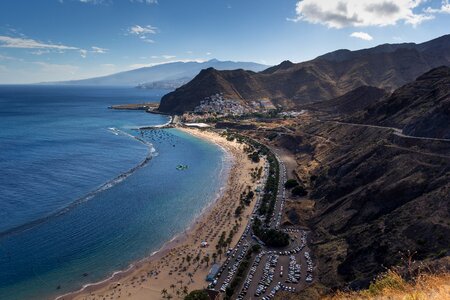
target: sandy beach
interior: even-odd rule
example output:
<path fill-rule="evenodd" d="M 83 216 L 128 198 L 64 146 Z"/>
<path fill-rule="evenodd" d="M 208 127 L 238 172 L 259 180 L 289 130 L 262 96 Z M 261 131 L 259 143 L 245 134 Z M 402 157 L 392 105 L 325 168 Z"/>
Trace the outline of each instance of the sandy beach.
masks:
<path fill-rule="evenodd" d="M 234 230 L 231 246 L 235 246 L 243 232 L 256 202 L 254 198 L 250 205 L 245 207 L 240 217 L 235 217 L 234 213 L 240 202 L 241 193 L 256 189 L 257 180 L 252 178 L 251 173 L 257 168 L 264 166 L 265 161 L 261 160 L 258 164 L 251 162 L 244 150 L 245 145 L 227 139 L 214 132 L 194 129 L 179 128 L 185 132 L 217 144 L 225 150 L 231 157 L 232 163 L 227 182 L 219 198 L 195 220 L 191 227 L 166 244 L 158 253 L 135 264 L 128 270 L 116 274 L 100 283 L 90 285 L 81 291 L 67 295 L 61 296 L 57 299 L 97 300 L 102 299 L 163 299 L 162 291 L 166 290 L 173 298 L 182 298 L 190 291 L 203 288 L 208 284 L 205 279 L 213 263 L 217 243 L 223 231 L 227 237 L 230 231 Z M 225 255 L 217 255 L 216 262 L 221 264 L 225 259 Z M 201 247 L 201 241 L 207 242 L 209 246 Z"/>

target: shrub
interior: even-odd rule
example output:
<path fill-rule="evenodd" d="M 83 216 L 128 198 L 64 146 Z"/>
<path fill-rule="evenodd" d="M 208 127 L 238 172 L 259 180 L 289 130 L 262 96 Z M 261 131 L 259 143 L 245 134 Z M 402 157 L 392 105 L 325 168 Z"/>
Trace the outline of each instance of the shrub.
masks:
<path fill-rule="evenodd" d="M 206 291 L 202 290 L 195 290 L 190 293 L 183 299 L 188 300 L 209 300 L 209 296 Z"/>
<path fill-rule="evenodd" d="M 289 189 L 295 187 L 299 185 L 300 184 L 296 181 L 298 180 L 292 179 L 288 179 L 285 183 L 285 185 L 284 183 L 285 188 Z"/>
<path fill-rule="evenodd" d="M 295 196 L 301 196 L 299 197 L 306 196 L 308 194 L 304 187 L 300 186 L 296 186 L 296 187 L 292 189 L 292 195 Z"/>
<path fill-rule="evenodd" d="M 289 245 L 289 235 L 286 233 L 273 229 L 264 229 L 262 226 L 261 221 L 257 218 L 255 218 L 252 228 L 256 236 L 268 246 L 271 247 L 284 247 L 288 245 Z"/>

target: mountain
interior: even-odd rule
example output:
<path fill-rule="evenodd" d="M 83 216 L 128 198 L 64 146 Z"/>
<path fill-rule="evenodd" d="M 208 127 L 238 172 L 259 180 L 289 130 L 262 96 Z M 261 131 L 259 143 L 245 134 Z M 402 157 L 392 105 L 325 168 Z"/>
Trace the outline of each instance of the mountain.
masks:
<path fill-rule="evenodd" d="M 243 102 L 267 98 L 278 104 L 288 107 L 294 107 L 304 104 L 332 99 L 343 95 L 361 86 L 372 86 L 391 92 L 397 88 L 413 80 L 421 74 L 435 67 L 450 65 L 450 35 L 446 35 L 439 38 L 420 44 L 410 43 L 381 45 L 373 48 L 355 51 L 345 50 L 339 50 L 318 57 L 310 61 L 295 64 L 287 61 L 258 73 L 241 70 L 225 71 L 220 71 L 210 68 L 202 71 L 190 82 L 162 98 L 160 110 L 169 113 L 179 113 L 189 110 L 193 110 L 205 97 L 209 97 L 213 93 L 223 93 L 225 98 L 232 99 Z"/>
<path fill-rule="evenodd" d="M 402 129 L 404 134 L 417 136 L 450 139 L 450 68 L 444 66 L 432 70 L 418 77 L 417 80 L 398 89 L 386 100 L 372 104 L 361 116 L 355 117 L 352 121 L 375 124 L 383 126 L 399 128 Z"/>
<path fill-rule="evenodd" d="M 286 202 L 285 224 L 304 225 L 311 229 L 310 242 L 314 263 L 317 268 L 316 287 L 326 292 L 331 289 L 364 288 L 379 274 L 387 269 L 395 266 L 406 274 L 416 274 L 417 268 L 434 271 L 437 267 L 448 268 L 450 237 L 450 140 L 432 139 L 426 137 L 447 138 L 449 134 L 450 67 L 438 67 L 418 77 L 415 81 L 396 89 L 390 96 L 382 98 L 350 115 L 341 115 L 341 122 L 316 116 L 314 111 L 292 120 L 288 126 L 290 130 L 272 139 L 271 143 L 290 152 L 296 159 L 295 175 L 309 192 L 308 198 Z M 266 141 L 272 132 L 260 129 L 249 133 Z M 382 126 L 391 126 L 403 129 L 402 134 Z M 296 299 L 309 299 L 313 297 L 298 295 Z"/>
<path fill-rule="evenodd" d="M 174 62 L 156 65 L 118 73 L 106 76 L 98 77 L 89 79 L 58 82 L 56 84 L 70 85 L 103 86 L 138 86 L 142 88 L 163 88 L 168 87 L 172 88 L 177 87 L 192 79 L 203 69 L 210 68 L 214 68 L 218 70 L 229 70 L 242 68 L 247 70 L 260 71 L 268 67 L 268 66 L 251 62 L 221 61 L 214 59 L 204 62 Z"/>
<path fill-rule="evenodd" d="M 317 102 L 307 105 L 303 106 L 304 109 L 313 110 L 336 114 L 342 115 L 347 114 L 351 114 L 369 106 L 383 98 L 388 96 L 388 93 L 384 90 L 379 88 L 368 86 L 361 86 L 343 95 L 333 99 Z"/>

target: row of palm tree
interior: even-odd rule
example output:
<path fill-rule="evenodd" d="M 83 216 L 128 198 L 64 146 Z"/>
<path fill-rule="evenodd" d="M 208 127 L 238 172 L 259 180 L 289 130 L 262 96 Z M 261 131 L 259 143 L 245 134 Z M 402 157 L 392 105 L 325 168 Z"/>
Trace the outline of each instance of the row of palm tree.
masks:
<path fill-rule="evenodd" d="M 170 287 L 171 288 L 173 293 L 179 298 L 187 296 L 189 294 L 188 287 L 186 286 L 182 286 L 182 282 L 183 281 L 178 281 L 178 283 L 181 283 L 181 284 L 180 288 L 175 290 L 176 286 L 175 284 L 171 284 Z M 168 290 L 164 288 L 164 289 L 161 290 L 161 294 L 163 299 L 167 299 L 169 300 L 174 298 L 174 296 L 168 292 Z"/>

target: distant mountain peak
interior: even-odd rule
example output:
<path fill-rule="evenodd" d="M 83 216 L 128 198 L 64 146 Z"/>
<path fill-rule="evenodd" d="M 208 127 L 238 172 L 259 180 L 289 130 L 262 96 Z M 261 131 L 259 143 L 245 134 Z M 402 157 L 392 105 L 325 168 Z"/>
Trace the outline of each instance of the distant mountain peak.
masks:
<path fill-rule="evenodd" d="M 271 74 L 277 72 L 277 71 L 281 71 L 285 70 L 290 69 L 290 68 L 295 66 L 295 64 L 289 60 L 286 60 L 280 63 L 280 64 L 269 68 L 262 72 L 266 74 Z"/>
<path fill-rule="evenodd" d="M 147 67 L 144 67 L 132 70 L 101 77 L 82 80 L 76 80 L 56 83 L 59 84 L 74 85 L 119 86 L 130 86 L 144 88 L 148 87 L 151 88 L 157 86 L 173 86 L 173 89 L 177 87 L 177 84 L 185 82 L 195 77 L 202 69 L 213 68 L 220 70 L 227 70 L 242 69 L 254 71 L 261 71 L 267 68 L 268 66 L 252 62 L 244 62 L 222 61 L 215 59 L 203 62 L 193 61 L 183 61 L 169 62 Z"/>

